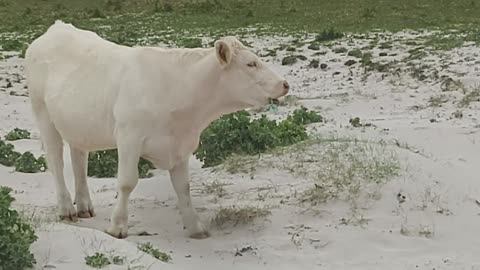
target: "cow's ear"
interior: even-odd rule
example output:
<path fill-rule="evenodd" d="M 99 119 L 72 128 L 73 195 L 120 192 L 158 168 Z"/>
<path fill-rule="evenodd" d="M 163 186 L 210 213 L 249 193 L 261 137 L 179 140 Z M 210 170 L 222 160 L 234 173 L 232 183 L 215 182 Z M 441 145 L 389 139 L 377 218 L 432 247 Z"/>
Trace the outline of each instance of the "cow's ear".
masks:
<path fill-rule="evenodd" d="M 227 66 L 231 62 L 232 58 L 232 49 L 230 45 L 226 42 L 222 40 L 219 40 L 215 42 L 215 46 L 217 58 L 219 59 L 221 65 L 223 66 Z"/>

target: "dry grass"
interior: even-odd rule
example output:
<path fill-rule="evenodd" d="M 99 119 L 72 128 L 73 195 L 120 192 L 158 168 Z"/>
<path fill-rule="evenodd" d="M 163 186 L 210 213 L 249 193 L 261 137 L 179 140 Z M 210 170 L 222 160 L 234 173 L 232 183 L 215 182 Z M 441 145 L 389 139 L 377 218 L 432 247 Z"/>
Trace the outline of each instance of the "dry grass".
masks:
<path fill-rule="evenodd" d="M 204 186 L 203 192 L 207 194 L 214 194 L 220 198 L 226 195 L 227 193 L 224 187 L 225 186 L 229 184 L 222 183 L 216 180 L 210 183 L 205 183 L 201 184 Z"/>
<path fill-rule="evenodd" d="M 435 235 L 435 229 L 434 225 L 428 225 L 420 224 L 416 226 L 410 226 L 402 225 L 399 233 L 405 236 L 410 236 L 410 237 L 418 235 L 419 236 L 427 238 L 433 238 Z"/>
<path fill-rule="evenodd" d="M 235 154 L 231 156 L 224 162 L 223 167 L 226 171 L 232 174 L 241 173 L 251 174 L 253 176 L 254 171 L 258 164 L 258 156 L 249 156 Z"/>
<path fill-rule="evenodd" d="M 390 178 L 398 175 L 400 167 L 395 153 L 384 144 L 361 141 L 353 139 L 348 139 L 332 138 L 334 139 L 324 141 L 319 144 L 300 146 L 297 153 L 288 155 L 294 160 L 286 163 L 286 168 L 295 174 L 312 180 L 312 186 L 301 194 L 300 198 L 301 202 L 307 202 L 313 205 L 326 202 L 331 199 L 344 199 L 352 202 L 362 196 L 375 197 L 372 194 L 385 182 Z"/>
<path fill-rule="evenodd" d="M 253 174 L 255 170 L 264 169 L 268 170 L 274 168 L 282 170 L 298 179 L 304 179 L 311 182 L 311 186 L 299 191 L 298 197 L 300 202 L 315 205 L 334 199 L 346 200 L 355 204 L 365 198 L 369 199 L 379 197 L 375 195 L 382 184 L 400 173 L 400 165 L 395 152 L 396 145 L 388 145 L 384 142 L 363 141 L 352 138 L 334 138 L 316 138 L 293 146 L 277 149 L 259 157 L 236 157 L 226 162 L 234 165 L 237 172 L 243 172 L 248 171 Z"/>
<path fill-rule="evenodd" d="M 461 107 L 467 107 L 473 102 L 479 102 L 480 100 L 480 87 L 476 87 L 476 88 L 466 92 L 463 98 L 460 100 L 459 105 Z"/>
<path fill-rule="evenodd" d="M 285 100 L 281 101 L 280 105 L 285 106 L 289 105 L 291 106 L 295 106 L 299 104 L 299 98 L 293 95 L 288 95 L 283 99 Z"/>
<path fill-rule="evenodd" d="M 430 98 L 428 102 L 429 102 L 429 106 L 434 107 L 441 107 L 442 105 L 443 104 L 449 101 L 447 96 L 442 94 L 434 96 L 432 96 Z"/>
<path fill-rule="evenodd" d="M 212 219 L 212 224 L 220 228 L 224 227 L 228 225 L 232 226 L 236 226 L 240 224 L 249 224 L 256 220 L 256 219 L 265 217 L 271 214 L 271 211 L 265 208 L 254 207 L 252 206 L 248 206 L 240 207 L 232 206 L 227 208 L 222 207 L 218 210 L 216 214 Z"/>

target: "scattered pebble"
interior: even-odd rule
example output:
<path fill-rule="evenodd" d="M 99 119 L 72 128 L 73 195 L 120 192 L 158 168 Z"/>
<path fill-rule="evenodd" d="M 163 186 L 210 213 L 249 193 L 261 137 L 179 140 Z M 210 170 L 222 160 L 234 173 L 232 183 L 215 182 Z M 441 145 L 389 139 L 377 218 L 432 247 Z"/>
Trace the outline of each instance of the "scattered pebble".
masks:
<path fill-rule="evenodd" d="M 396 197 L 397 197 L 397 199 L 400 204 L 405 202 L 406 200 L 406 196 L 403 194 L 399 192 Z"/>
<path fill-rule="evenodd" d="M 237 248 L 235 255 L 233 256 L 243 256 L 243 254 L 247 252 L 251 252 L 255 253 L 254 249 L 255 250 L 257 249 L 255 249 L 250 246 L 245 246 L 247 247 L 244 247 L 239 250 Z"/>

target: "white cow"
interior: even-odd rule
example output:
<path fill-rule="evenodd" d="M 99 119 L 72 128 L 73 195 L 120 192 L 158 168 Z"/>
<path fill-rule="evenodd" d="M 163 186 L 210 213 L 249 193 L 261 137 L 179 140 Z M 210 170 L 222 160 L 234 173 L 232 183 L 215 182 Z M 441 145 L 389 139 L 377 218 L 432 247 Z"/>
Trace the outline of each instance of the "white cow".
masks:
<path fill-rule="evenodd" d="M 153 162 L 157 168 L 169 171 L 171 181 L 178 198 L 178 204 L 184 224 L 190 237 L 200 239 L 210 236 L 192 206 L 189 185 L 189 158 L 198 146 L 200 134 L 212 121 L 227 113 L 266 104 L 269 98 L 276 99 L 287 94 L 289 87 L 288 82 L 270 69 L 253 53 L 234 37 L 226 37 L 216 41 L 213 48 L 179 49 L 166 49 L 151 47 L 127 47 L 108 42 L 92 32 L 80 29 L 57 20 L 46 32 L 32 43 L 26 52 L 26 73 L 32 108 L 39 128 L 49 167 L 56 181 L 57 207 L 61 218 L 76 221 L 77 217 L 88 218 L 95 216 L 86 180 L 87 161 L 88 151 L 118 148 L 118 198 L 111 217 L 111 223 L 106 232 L 115 237 L 127 238 L 128 200 L 138 181 L 137 164 L 141 156 Z M 63 140 L 69 144 L 75 181 L 75 208 L 65 184 L 63 170 Z"/>

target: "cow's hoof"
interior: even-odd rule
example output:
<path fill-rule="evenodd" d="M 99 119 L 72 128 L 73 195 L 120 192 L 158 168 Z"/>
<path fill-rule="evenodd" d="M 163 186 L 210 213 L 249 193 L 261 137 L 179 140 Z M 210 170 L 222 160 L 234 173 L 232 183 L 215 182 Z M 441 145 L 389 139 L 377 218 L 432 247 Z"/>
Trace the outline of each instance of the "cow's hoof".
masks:
<path fill-rule="evenodd" d="M 210 235 L 207 229 L 206 228 L 201 221 L 197 218 L 196 222 L 190 223 L 193 225 L 189 226 L 187 224 L 187 229 L 189 233 L 189 237 L 195 239 L 204 239 L 209 237 Z"/>
<path fill-rule="evenodd" d="M 67 215 L 59 215 L 59 218 L 61 221 L 76 222 L 78 221 L 78 218 L 76 214 L 71 214 Z"/>
<path fill-rule="evenodd" d="M 77 213 L 73 205 L 73 204 L 69 203 L 71 204 L 67 207 L 60 207 L 59 216 L 58 214 L 60 221 L 62 221 L 77 222 L 78 220 Z"/>
<path fill-rule="evenodd" d="M 80 218 L 91 218 L 96 216 L 96 215 L 93 208 L 89 208 L 91 209 L 81 210 L 77 211 L 77 216 Z"/>
<path fill-rule="evenodd" d="M 199 232 L 191 234 L 190 237 L 190 238 L 197 239 L 204 239 L 210 237 L 210 233 L 207 231 L 202 231 L 204 232 Z"/>
<path fill-rule="evenodd" d="M 127 230 L 118 229 L 112 228 L 109 229 L 105 231 L 105 232 L 110 235 L 116 238 L 120 239 L 124 239 L 128 237 L 128 233 Z"/>
<path fill-rule="evenodd" d="M 77 216 L 80 218 L 88 218 L 95 217 L 96 215 L 92 204 L 90 198 L 80 197 L 77 196 L 74 203 L 77 207 Z"/>

